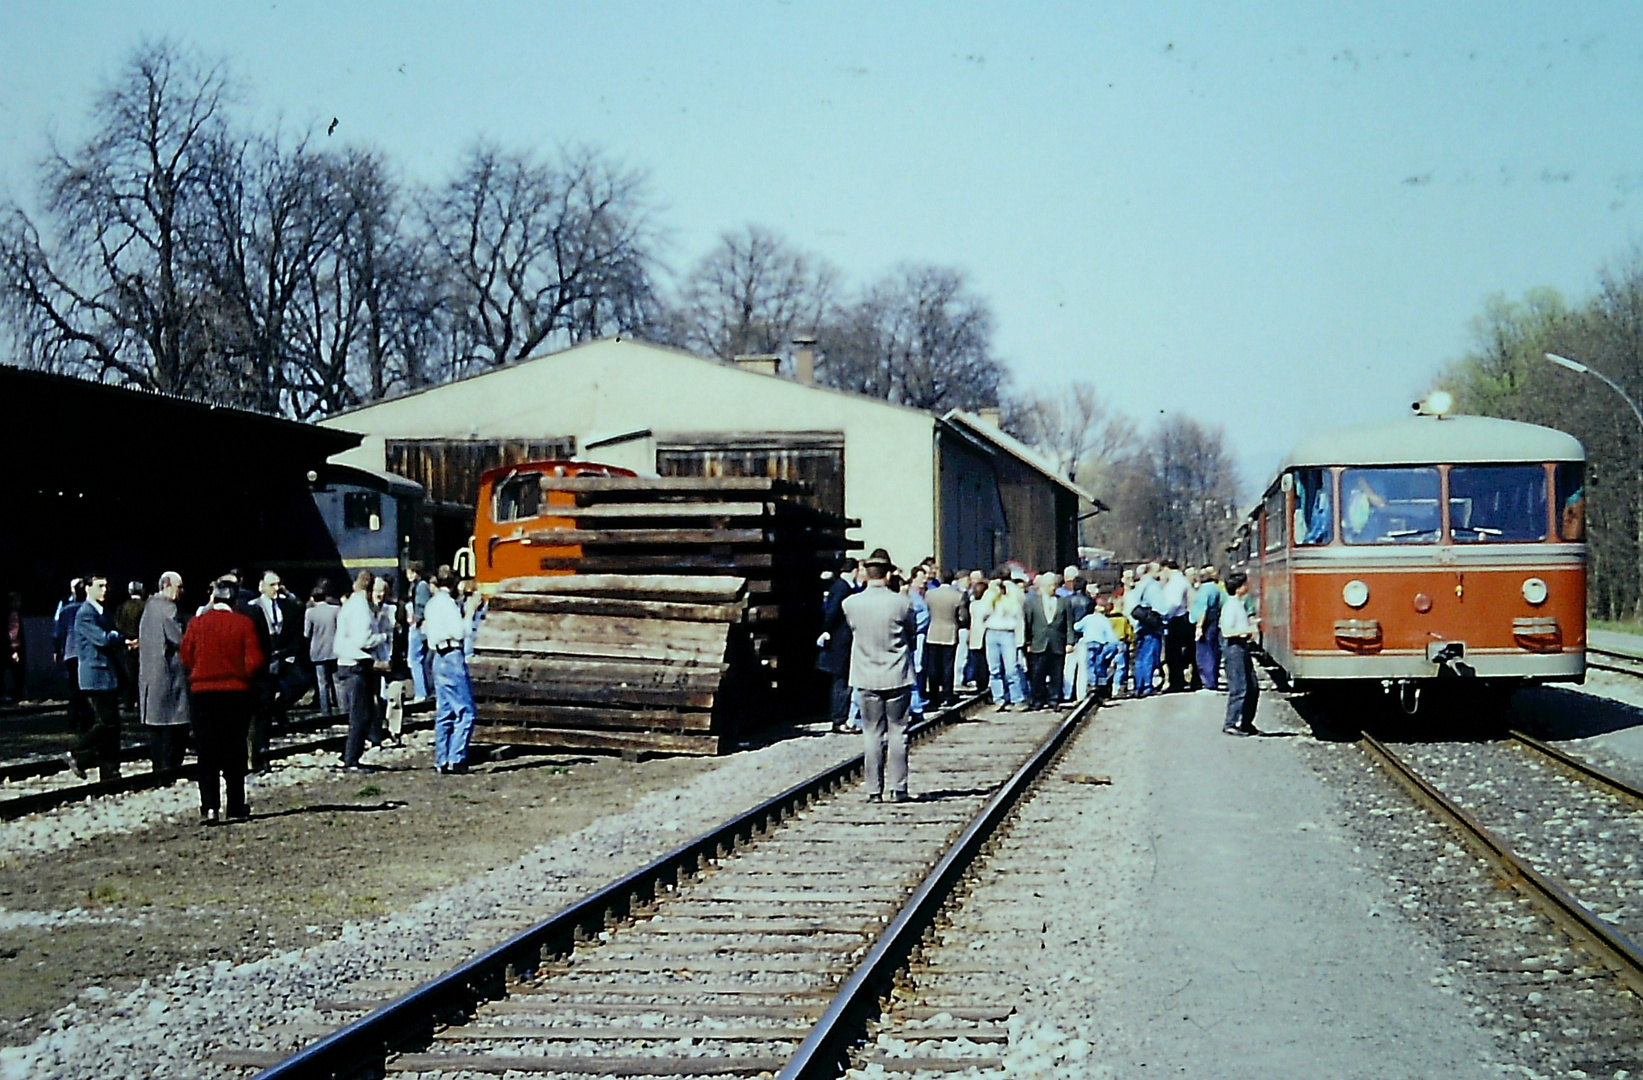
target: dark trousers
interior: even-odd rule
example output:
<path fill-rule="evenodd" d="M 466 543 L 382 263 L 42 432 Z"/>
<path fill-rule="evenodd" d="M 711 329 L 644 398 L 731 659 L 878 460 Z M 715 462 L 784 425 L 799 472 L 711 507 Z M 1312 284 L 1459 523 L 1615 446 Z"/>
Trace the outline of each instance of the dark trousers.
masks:
<path fill-rule="evenodd" d="M 0 699 L 9 698 L 20 701 L 26 697 L 26 654 L 20 653 L 14 658 L 8 647 L 0 656 Z"/>
<path fill-rule="evenodd" d="M 937 644 L 926 641 L 922 678 L 924 682 L 922 691 L 927 709 L 935 709 L 952 703 L 955 699 L 953 684 L 953 674 L 957 645 L 953 644 Z"/>
<path fill-rule="evenodd" d="M 964 682 L 979 687 L 984 687 L 987 680 L 988 667 L 983 648 L 969 648 L 968 653 Z M 973 638 L 980 638 L 980 631 L 972 628 L 971 633 Z"/>
<path fill-rule="evenodd" d="M 371 660 L 343 668 L 340 673 L 347 686 L 346 696 L 349 703 L 349 728 L 344 753 L 344 765 L 351 767 L 358 766 L 368 736 L 376 725 L 378 694 L 378 675 Z"/>
<path fill-rule="evenodd" d="M 851 703 L 851 688 L 846 675 L 832 675 L 830 693 L 830 720 L 834 726 L 843 726 L 848 723 Z"/>
<path fill-rule="evenodd" d="M 1062 701 L 1065 653 L 1048 647 L 1043 653 L 1029 653 L 1029 704 L 1036 707 L 1058 704 Z"/>
<path fill-rule="evenodd" d="M 75 762 L 83 769 L 95 767 L 99 769 L 100 779 L 104 780 L 119 776 L 121 772 L 120 752 L 121 746 L 119 704 L 120 690 L 104 690 L 100 691 L 82 691 L 89 721 L 80 733 L 72 751 Z"/>
<path fill-rule="evenodd" d="M 1218 673 L 1221 656 L 1221 639 L 1218 626 L 1212 621 L 1204 630 L 1202 636 L 1196 643 L 1196 657 L 1198 678 L 1203 687 L 1214 690 L 1220 686 Z"/>
<path fill-rule="evenodd" d="M 197 776 L 202 811 L 215 811 L 221 809 L 221 793 L 219 784 L 226 789 L 226 810 L 229 817 L 242 816 L 247 812 L 245 789 L 247 735 L 255 705 L 254 691 L 220 691 L 216 692 L 196 692 L 192 697 L 192 718 L 197 754 Z"/>
<path fill-rule="evenodd" d="M 1226 716 L 1224 727 L 1228 729 L 1252 730 L 1259 697 L 1259 690 L 1251 648 L 1247 638 L 1225 640 L 1223 650 L 1228 696 Z"/>
<path fill-rule="evenodd" d="M 1184 615 L 1168 620 L 1165 629 L 1165 663 L 1167 671 L 1167 689 L 1171 691 L 1181 691 L 1188 688 L 1188 673 L 1193 661 L 1194 635 L 1191 619 Z"/>
<path fill-rule="evenodd" d="M 186 752 L 188 733 L 188 725 L 154 725 L 148 727 L 149 747 L 153 772 L 173 771 L 181 768 Z"/>
<path fill-rule="evenodd" d="M 79 737 L 91 728 L 93 722 L 88 701 L 84 692 L 78 686 L 78 658 L 67 658 L 63 662 L 69 685 L 68 712 L 71 730 Z"/>

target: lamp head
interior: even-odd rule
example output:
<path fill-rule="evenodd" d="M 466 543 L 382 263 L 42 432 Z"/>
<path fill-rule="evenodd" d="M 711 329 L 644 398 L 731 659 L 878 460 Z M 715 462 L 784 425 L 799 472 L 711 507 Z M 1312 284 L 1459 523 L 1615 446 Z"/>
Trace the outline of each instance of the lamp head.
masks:
<path fill-rule="evenodd" d="M 1431 416 L 1441 419 L 1447 416 L 1454 408 L 1453 396 L 1449 392 L 1442 390 L 1433 390 L 1424 401 L 1413 402 L 1413 409 L 1418 415 Z"/>
<path fill-rule="evenodd" d="M 1589 369 L 1586 365 L 1560 355 L 1548 352 L 1543 354 L 1546 359 L 1556 365 L 1577 373 L 1587 373 Z"/>

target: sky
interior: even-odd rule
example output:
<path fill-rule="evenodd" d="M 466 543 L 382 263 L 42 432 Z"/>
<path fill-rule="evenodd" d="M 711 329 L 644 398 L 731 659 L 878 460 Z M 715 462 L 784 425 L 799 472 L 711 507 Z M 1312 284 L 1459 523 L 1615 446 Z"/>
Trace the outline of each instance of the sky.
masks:
<path fill-rule="evenodd" d="M 728 229 L 762 223 L 834 262 L 851 282 L 867 282 L 905 261 L 958 266 L 996 311 L 996 348 L 1021 389 L 1093 381 L 1113 406 L 1143 422 L 1176 411 L 1224 428 L 1252 496 L 1287 448 L 1312 430 L 1399 415 L 1470 342 L 1470 324 L 1488 297 L 1549 285 L 1579 300 L 1643 238 L 1643 7 L 1634 2 L 1013 4 L 744 2 L 548 3 L 45 3 L 11 0 L 0 6 L 0 190 L 24 198 L 50 138 L 73 144 L 95 93 L 139 41 L 167 36 L 228 60 L 259 120 L 320 132 L 336 117 L 335 139 L 383 150 L 414 181 L 438 183 L 477 136 L 524 149 L 588 143 L 645 172 L 668 233 L 667 261 L 682 271 Z"/>

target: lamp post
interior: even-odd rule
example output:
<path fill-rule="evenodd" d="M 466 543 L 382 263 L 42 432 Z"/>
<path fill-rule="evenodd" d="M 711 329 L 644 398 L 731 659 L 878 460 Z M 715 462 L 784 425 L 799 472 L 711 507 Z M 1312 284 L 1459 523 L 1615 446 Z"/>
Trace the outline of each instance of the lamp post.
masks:
<path fill-rule="evenodd" d="M 1640 427 L 1643 428 L 1643 412 L 1632 398 L 1615 382 L 1601 372 L 1579 362 L 1557 354 L 1547 352 L 1543 354 L 1548 361 L 1558 366 L 1579 374 L 1591 375 L 1613 389 L 1629 406 Z M 1639 603 L 1643 603 L 1643 484 L 1640 484 L 1637 524 L 1637 559 L 1639 576 L 1640 596 Z"/>

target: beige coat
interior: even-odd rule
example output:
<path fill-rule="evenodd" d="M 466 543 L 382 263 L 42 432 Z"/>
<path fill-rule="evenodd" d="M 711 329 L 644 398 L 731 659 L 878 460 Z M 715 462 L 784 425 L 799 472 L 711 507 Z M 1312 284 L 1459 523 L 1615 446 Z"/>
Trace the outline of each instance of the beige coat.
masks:
<path fill-rule="evenodd" d="M 190 703 L 187 673 L 177 654 L 183 634 L 176 602 L 157 594 L 148 600 L 141 617 L 138 634 L 139 705 L 142 724 L 153 726 L 175 726 L 190 724 Z"/>

